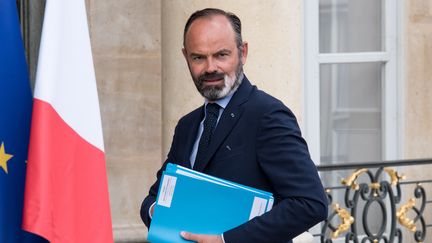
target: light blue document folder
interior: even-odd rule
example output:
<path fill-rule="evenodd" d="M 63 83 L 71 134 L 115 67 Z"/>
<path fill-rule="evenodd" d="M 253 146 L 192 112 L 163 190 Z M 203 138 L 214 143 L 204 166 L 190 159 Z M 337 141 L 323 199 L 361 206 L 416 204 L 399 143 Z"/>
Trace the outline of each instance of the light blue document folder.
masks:
<path fill-rule="evenodd" d="M 245 222 L 270 210 L 273 204 L 273 197 L 271 193 L 245 186 L 201 173 L 173 164 L 168 164 L 166 169 L 163 173 L 155 206 L 154 213 L 148 236 L 148 240 L 153 243 L 179 243 L 190 242 L 183 239 L 180 235 L 180 231 L 185 231 L 203 234 L 220 234 Z"/>

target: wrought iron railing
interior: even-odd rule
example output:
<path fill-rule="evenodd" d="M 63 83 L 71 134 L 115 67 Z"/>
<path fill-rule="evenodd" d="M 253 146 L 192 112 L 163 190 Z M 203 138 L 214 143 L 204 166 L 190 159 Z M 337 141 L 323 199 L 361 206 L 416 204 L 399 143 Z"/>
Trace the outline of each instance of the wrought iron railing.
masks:
<path fill-rule="evenodd" d="M 369 242 L 373 243 L 414 242 L 431 242 L 431 235 L 427 236 L 427 229 L 432 227 L 431 221 L 432 213 L 425 213 L 432 211 L 432 201 L 427 199 L 427 192 L 432 193 L 432 171 L 427 169 L 428 165 L 432 166 L 432 159 L 422 159 L 420 160 L 409 160 L 323 165 L 318 166 L 330 203 L 328 219 L 322 224 L 321 233 L 313 235 L 323 243 L 338 242 Z M 326 185 L 325 174 L 329 178 L 335 178 L 337 174 L 345 174 L 337 185 Z M 414 173 L 404 175 L 404 171 Z M 421 178 L 420 174 L 425 175 L 426 178 Z M 419 170 L 421 173 L 414 172 Z"/>

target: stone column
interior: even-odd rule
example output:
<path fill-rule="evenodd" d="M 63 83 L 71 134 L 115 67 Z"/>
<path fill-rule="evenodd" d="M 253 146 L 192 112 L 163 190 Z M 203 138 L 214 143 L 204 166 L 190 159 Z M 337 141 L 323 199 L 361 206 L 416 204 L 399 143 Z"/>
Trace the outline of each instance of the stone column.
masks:
<path fill-rule="evenodd" d="M 404 159 L 419 158 L 432 158 L 432 152 L 431 148 L 432 140 L 432 70 L 430 66 L 432 62 L 432 0 L 424 0 L 420 1 L 404 1 L 403 35 L 401 35 L 403 46 L 403 55 L 402 66 L 404 73 L 404 84 L 403 88 L 404 94 L 404 155 Z M 403 173 L 407 175 L 412 175 L 406 180 L 426 180 L 431 178 L 430 173 L 432 169 L 432 165 L 426 166 L 411 166 L 403 168 Z M 409 198 L 413 197 L 413 192 L 412 188 L 406 188 L 403 192 L 402 204 L 406 203 Z M 403 242 L 414 242 L 413 236 L 411 232 L 404 232 Z M 432 213 L 432 208 L 427 206 L 423 215 L 427 215 L 426 220 Z M 424 242 L 432 242 L 432 234 L 428 230 Z M 425 187 L 428 198 L 432 193 L 431 186 L 426 183 Z"/>
<path fill-rule="evenodd" d="M 161 52 L 161 16 L 160 1 L 156 0 L 87 0 L 87 8 L 95 69 L 98 87 L 104 135 L 109 184 L 110 200 L 115 242 L 144 242 L 147 231 L 139 216 L 140 205 L 150 186 L 155 181 L 155 171 L 160 167 L 161 159 Z"/>
<path fill-rule="evenodd" d="M 405 73 L 404 81 L 405 99 L 405 158 L 422 158 L 431 157 L 432 153 L 430 147 L 432 143 L 432 98 L 431 94 L 432 90 L 432 70 L 430 66 L 432 62 L 432 0 L 424 0 L 420 1 L 405 1 L 404 24 L 404 32 L 403 36 L 404 44 L 404 52 L 405 60 L 403 60 Z"/>

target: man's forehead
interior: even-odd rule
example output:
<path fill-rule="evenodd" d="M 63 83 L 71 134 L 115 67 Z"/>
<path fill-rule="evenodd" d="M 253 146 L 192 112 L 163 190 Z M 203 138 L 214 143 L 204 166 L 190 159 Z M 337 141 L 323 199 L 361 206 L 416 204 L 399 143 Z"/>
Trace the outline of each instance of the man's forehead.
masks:
<path fill-rule="evenodd" d="M 220 15 L 210 15 L 212 16 L 207 16 L 199 18 L 192 22 L 186 34 L 186 36 L 193 32 L 209 30 L 216 30 L 220 29 L 225 30 L 229 30 L 230 32 L 234 32 L 234 31 L 229 21 L 226 16 Z"/>
<path fill-rule="evenodd" d="M 193 24 L 199 22 L 217 22 L 229 24 L 229 21 L 227 17 L 223 15 L 219 14 L 213 14 L 211 15 L 203 16 L 196 19 L 191 23 L 190 27 L 192 27 Z"/>
<path fill-rule="evenodd" d="M 229 21 L 225 16 L 221 15 L 214 15 L 210 16 L 206 16 L 195 20 L 190 26 L 186 34 L 185 39 L 186 43 L 199 41 L 199 39 L 212 38 L 217 39 L 221 37 L 226 37 L 232 39 L 235 43 L 235 34 L 233 29 Z"/>

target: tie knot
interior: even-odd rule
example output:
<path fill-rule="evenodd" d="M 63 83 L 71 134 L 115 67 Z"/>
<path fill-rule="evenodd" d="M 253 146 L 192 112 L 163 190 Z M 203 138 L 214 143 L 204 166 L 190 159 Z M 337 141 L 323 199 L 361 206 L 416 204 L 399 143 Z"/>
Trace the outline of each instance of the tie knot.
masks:
<path fill-rule="evenodd" d="M 206 110 L 207 114 L 210 114 L 218 116 L 219 114 L 219 110 L 220 106 L 216 103 L 208 103 L 206 107 Z"/>

